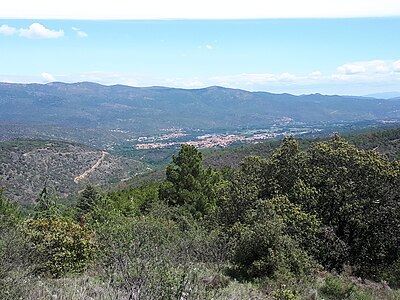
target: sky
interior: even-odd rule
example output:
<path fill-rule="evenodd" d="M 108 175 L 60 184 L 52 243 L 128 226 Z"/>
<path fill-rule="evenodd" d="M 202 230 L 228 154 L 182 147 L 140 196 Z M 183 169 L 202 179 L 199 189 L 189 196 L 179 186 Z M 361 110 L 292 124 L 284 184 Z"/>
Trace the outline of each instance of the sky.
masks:
<path fill-rule="evenodd" d="M 349 0 L 345 1 L 297 0 L 270 1 L 266 0 L 230 1 L 220 0 L 217 5 L 208 0 L 200 1 L 162 0 L 134 1 L 121 0 L 107 1 L 48 1 L 44 0 L 30 1 L 14 0 L 12 4 L 6 4 L 0 12 L 0 82 L 45 83 L 55 81 L 71 82 L 90 81 L 105 84 L 123 84 L 135 86 L 165 86 L 185 88 L 199 88 L 215 85 L 254 91 L 301 94 L 315 93 L 349 95 L 366 95 L 374 93 L 400 91 L 400 0 Z"/>

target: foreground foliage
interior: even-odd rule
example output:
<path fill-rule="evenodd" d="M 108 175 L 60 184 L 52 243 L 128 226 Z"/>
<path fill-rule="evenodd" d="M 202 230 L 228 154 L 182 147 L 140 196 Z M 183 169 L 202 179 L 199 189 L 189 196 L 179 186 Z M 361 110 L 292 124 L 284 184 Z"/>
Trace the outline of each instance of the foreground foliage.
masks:
<path fill-rule="evenodd" d="M 86 229 L 80 226 L 71 220 L 58 218 L 43 218 L 41 219 L 31 219 L 24 222 L 23 229 L 31 248 L 32 253 L 30 258 L 35 267 L 33 271 L 37 274 L 45 274 L 55 277 L 59 277 L 69 272 L 81 272 L 85 270 L 90 263 L 95 253 L 95 245 L 93 239 L 92 233 Z"/>
<path fill-rule="evenodd" d="M 27 298 L 30 286 L 38 298 L 54 298 L 52 293 L 44 293 L 45 288 L 58 288 L 55 292 L 60 299 L 86 299 L 90 297 L 96 299 L 260 299 L 324 299 L 399 299 L 399 293 L 390 289 L 400 286 L 400 164 L 373 151 L 358 149 L 336 135 L 328 141 L 314 143 L 305 151 L 301 149 L 297 141 L 289 137 L 268 157 L 247 157 L 237 169 L 225 168 L 218 170 L 203 167 L 201 153 L 193 146 L 184 146 L 166 169 L 166 182 L 105 193 L 89 184 L 77 199 L 75 207 L 66 207 L 44 193 L 39 197 L 35 212 L 21 214 L 20 210 L 0 196 L 0 215 L 1 299 Z M 343 274 L 326 276 L 327 272 Z"/>

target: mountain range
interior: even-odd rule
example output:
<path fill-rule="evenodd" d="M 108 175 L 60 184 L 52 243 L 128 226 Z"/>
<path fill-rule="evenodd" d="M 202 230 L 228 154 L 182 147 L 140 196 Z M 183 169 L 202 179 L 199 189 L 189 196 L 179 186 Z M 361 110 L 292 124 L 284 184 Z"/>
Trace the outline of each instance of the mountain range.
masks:
<path fill-rule="evenodd" d="M 368 97 L 342 96 L 330 96 L 315 94 L 297 96 L 289 94 L 274 94 L 266 92 L 252 92 L 215 86 L 198 89 L 184 89 L 161 87 L 134 87 L 119 85 L 107 86 L 89 82 L 73 83 L 54 82 L 46 84 L 26 84 L 0 83 L 0 121 L 7 123 L 41 124 L 74 127 L 128 130 L 139 134 L 156 132 L 161 128 L 181 127 L 179 128 L 210 129 L 220 128 L 229 129 L 268 126 L 283 119 L 306 123 L 352 121 L 386 119 L 400 119 L 400 99 L 379 99 Z"/>

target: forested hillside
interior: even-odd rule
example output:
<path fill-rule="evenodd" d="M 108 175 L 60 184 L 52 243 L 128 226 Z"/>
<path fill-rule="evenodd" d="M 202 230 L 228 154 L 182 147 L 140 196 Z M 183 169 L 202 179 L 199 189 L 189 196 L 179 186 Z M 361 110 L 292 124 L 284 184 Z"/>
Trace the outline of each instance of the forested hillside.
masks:
<path fill-rule="evenodd" d="M 183 145 L 166 169 L 164 182 L 111 191 L 100 191 L 89 185 L 70 207 L 63 206 L 44 188 L 33 211 L 21 211 L 2 196 L 0 203 L 0 299 L 270 299 L 400 299 L 400 160 L 390 159 L 374 150 L 364 150 L 335 135 L 328 140 L 311 142 L 304 150 L 294 138 L 288 137 L 267 156 L 250 156 L 242 160 L 238 168 L 227 167 L 216 169 L 204 166 L 202 154 L 193 146 Z"/>
<path fill-rule="evenodd" d="M 344 137 L 349 143 L 363 149 L 369 150 L 373 150 L 385 155 L 390 159 L 400 159 L 400 127 L 392 127 L 390 128 L 376 128 L 355 132 L 345 134 Z M 217 167 L 230 166 L 237 167 L 244 158 L 251 155 L 262 156 L 269 156 L 274 150 L 278 148 L 282 141 L 268 141 L 252 145 L 245 145 L 237 147 L 231 147 L 224 149 L 209 149 L 204 151 L 206 165 Z M 298 139 L 301 149 L 308 149 L 310 146 L 316 139 L 306 139 Z M 329 139 L 321 137 L 317 139 L 317 140 L 321 141 Z"/>
<path fill-rule="evenodd" d="M 5 188 L 4 193 L 21 204 L 32 205 L 42 189 L 46 186 L 53 189 L 54 193 L 60 197 L 65 197 L 76 193 L 84 187 L 85 183 L 90 182 L 96 185 L 104 185 L 130 178 L 136 174 L 146 171 L 145 165 L 137 160 L 112 155 L 106 152 L 79 144 L 56 141 L 42 140 L 17 140 L 6 142 L 0 142 L 0 185 Z"/>
<path fill-rule="evenodd" d="M 215 86 L 199 89 L 183 89 L 163 87 L 154 87 L 142 88 L 119 85 L 107 86 L 89 82 L 71 83 L 54 82 L 46 84 L 22 84 L 0 83 L 0 118 L 3 122 L 42 125 L 62 125 L 68 127 L 114 129 L 130 130 L 136 134 L 153 133 L 157 132 L 162 128 L 176 127 L 198 129 L 210 129 L 265 128 L 283 120 L 311 124 L 318 122 L 328 123 L 333 122 L 390 119 L 398 120 L 400 116 L 400 100 L 344 96 L 331 96 L 316 94 L 298 96 L 287 94 L 276 94 L 264 92 L 252 92 Z"/>

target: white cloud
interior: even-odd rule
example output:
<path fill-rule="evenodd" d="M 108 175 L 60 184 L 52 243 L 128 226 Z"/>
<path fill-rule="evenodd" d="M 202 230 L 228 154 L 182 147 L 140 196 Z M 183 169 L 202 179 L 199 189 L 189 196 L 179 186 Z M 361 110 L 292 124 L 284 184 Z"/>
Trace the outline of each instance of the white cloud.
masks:
<path fill-rule="evenodd" d="M 349 63 L 342 65 L 337 68 L 338 74 L 332 74 L 332 77 L 338 79 L 344 79 L 352 77 L 357 78 L 362 78 L 362 77 L 374 79 L 387 77 L 388 76 L 394 76 L 393 73 L 400 72 L 400 60 L 395 61 L 383 60 L 374 60 L 370 61 L 365 61 Z"/>
<path fill-rule="evenodd" d="M 42 78 L 46 81 L 48 82 L 52 82 L 56 81 L 55 77 L 52 74 L 44 72 L 44 73 L 41 74 Z"/>
<path fill-rule="evenodd" d="M 321 86 L 332 87 L 331 90 L 337 89 L 344 90 L 351 90 L 351 85 L 360 89 L 368 87 L 400 84 L 400 72 L 395 72 L 395 67 L 400 65 L 400 60 L 396 61 L 390 61 L 377 60 L 373 61 L 360 63 L 360 62 L 349 63 L 338 67 L 337 72 L 327 73 L 316 71 L 306 74 L 293 74 L 288 72 L 278 73 L 250 73 L 232 74 L 204 77 L 166 78 L 149 77 L 138 75 L 104 72 L 90 72 L 77 75 L 61 76 L 57 76 L 58 80 L 70 82 L 83 81 L 91 81 L 106 84 L 123 84 L 135 86 L 165 86 L 185 88 L 200 88 L 214 85 L 251 90 L 259 90 L 281 92 L 307 91 L 307 88 L 314 88 L 314 92 L 323 92 L 323 90 L 315 90 L 316 87 Z M 356 69 L 353 65 L 358 67 L 362 64 L 364 73 L 355 73 Z M 357 92 L 360 94 L 366 94 L 369 92 Z"/>
<path fill-rule="evenodd" d="M 394 67 L 394 72 L 400 72 L 400 60 L 396 60 L 398 61 L 395 61 L 393 65 Z"/>
<path fill-rule="evenodd" d="M 318 71 L 321 74 L 305 74 L 277 73 L 245 73 L 219 76 L 201 77 L 179 78 L 164 78 L 146 77 L 128 74 L 120 74 L 116 73 L 112 74 L 102 73 L 97 74 L 99 80 L 94 80 L 93 74 L 84 78 L 90 81 L 99 82 L 105 84 L 115 84 L 120 83 L 135 86 L 165 86 L 183 88 L 202 88 L 215 85 L 254 91 L 266 91 L 280 93 L 305 94 L 318 92 L 328 94 L 342 94 L 365 95 L 371 93 L 391 90 L 396 91 L 400 85 L 400 72 L 397 73 L 393 72 L 385 74 L 379 73 L 364 75 L 356 75 L 350 76 L 346 75 L 342 78 L 334 78 L 333 74 L 324 74 Z"/>
<path fill-rule="evenodd" d="M 8 36 L 15 34 L 17 31 L 17 29 L 13 27 L 8 26 L 8 25 L 5 24 L 0 26 L 0 34 Z"/>
<path fill-rule="evenodd" d="M 285 72 L 286 73 L 282 73 L 279 77 L 278 75 L 278 80 L 283 81 L 292 81 L 296 80 L 296 76 L 292 74 Z"/>
<path fill-rule="evenodd" d="M 65 35 L 64 34 L 63 30 L 57 30 L 59 31 L 49 29 L 39 23 L 32 23 L 27 29 L 23 28 L 18 29 L 14 27 L 11 27 L 6 24 L 1 25 L 0 28 L 0 34 L 11 36 L 11 35 L 18 34 L 20 37 L 31 38 L 41 39 L 42 38 L 44 39 L 59 38 Z"/>
<path fill-rule="evenodd" d="M 15 82 L 45 82 L 56 81 L 71 82 L 90 81 L 107 85 L 122 84 L 133 86 L 165 86 L 183 88 L 201 88 L 216 85 L 253 91 L 267 91 L 281 93 L 285 92 L 297 94 L 310 93 L 344 94 L 363 95 L 387 91 L 396 91 L 400 85 L 400 60 L 375 60 L 363 62 L 351 62 L 338 67 L 336 71 L 330 72 L 313 71 L 307 74 L 294 74 L 286 72 L 280 73 L 252 73 L 230 74 L 216 76 L 202 77 L 168 78 L 143 76 L 139 74 L 134 74 L 114 72 L 105 72 L 99 71 L 74 74 L 57 75 L 55 79 L 52 74 L 44 73 L 40 76 L 26 76 L 0 75 L 0 81 Z"/>
<path fill-rule="evenodd" d="M 203 45 L 196 47 L 200 49 L 205 49 L 212 50 L 214 47 L 210 44 L 205 44 L 207 45 Z"/>
<path fill-rule="evenodd" d="M 376 86 L 394 86 L 400 84 L 400 60 L 393 61 L 389 60 L 374 60 L 370 61 L 353 62 L 338 66 L 335 72 L 324 74 L 320 71 L 314 71 L 308 74 L 292 74 L 287 72 L 281 73 L 245 73 L 234 75 L 216 76 L 200 80 L 207 85 L 217 85 L 254 90 L 274 90 L 278 89 L 285 90 L 303 89 L 308 86 L 319 86 L 323 85 L 350 90 L 349 86 L 353 86 L 362 89 L 363 86 L 366 89 Z"/>
<path fill-rule="evenodd" d="M 361 74 L 387 74 L 392 72 L 396 72 L 400 71 L 400 60 L 396 61 L 373 60 L 371 61 L 364 61 L 345 64 L 337 68 L 340 74 L 348 75 Z"/>
<path fill-rule="evenodd" d="M 230 86 L 238 86 L 245 85 L 249 87 L 251 86 L 263 84 L 277 84 L 275 83 L 283 84 L 287 84 L 295 81 L 299 79 L 296 75 L 285 72 L 280 74 L 266 73 L 246 73 L 235 75 L 213 77 L 209 78 L 213 81 L 218 82 L 222 84 L 227 84 Z"/>
<path fill-rule="evenodd" d="M 77 36 L 81 38 L 85 38 L 89 36 L 88 35 L 86 32 L 80 30 L 80 28 L 74 27 L 72 27 L 72 31 L 73 29 L 77 34 Z"/>
<path fill-rule="evenodd" d="M 310 73 L 309 76 L 313 78 L 317 78 L 322 76 L 322 73 L 319 71 L 314 71 Z"/>
<path fill-rule="evenodd" d="M 340 66 L 336 69 L 341 73 L 347 75 L 349 75 L 363 73 L 366 71 L 366 67 L 361 64 L 347 64 Z"/>
<path fill-rule="evenodd" d="M 2 3 L 0 18 L 5 19 L 15 18 L 28 19 L 130 19 L 194 19 L 231 19 L 286 18 L 319 18 L 400 16 L 400 0 L 338 0 L 332 1 L 310 0 L 284 0 L 276 1 L 254 0 L 239 1 L 223 0 L 205 0 L 199 1 L 177 0 L 162 0 L 132 1 L 121 0 L 107 1 L 97 1 L 95 6 L 92 1 L 72 0 L 61 0 L 57 1 L 51 0 L 13 0 Z"/>
<path fill-rule="evenodd" d="M 77 33 L 78 37 L 83 38 L 88 37 L 88 34 L 87 33 L 82 31 L 78 31 Z"/>
<path fill-rule="evenodd" d="M 62 30 L 57 30 L 59 31 L 49 29 L 39 23 L 34 23 L 29 26 L 29 29 L 24 29 L 22 28 L 18 30 L 19 34 L 19 36 L 29 38 L 35 38 L 39 39 L 42 38 L 46 39 L 59 38 L 64 36 L 64 31 Z"/>

